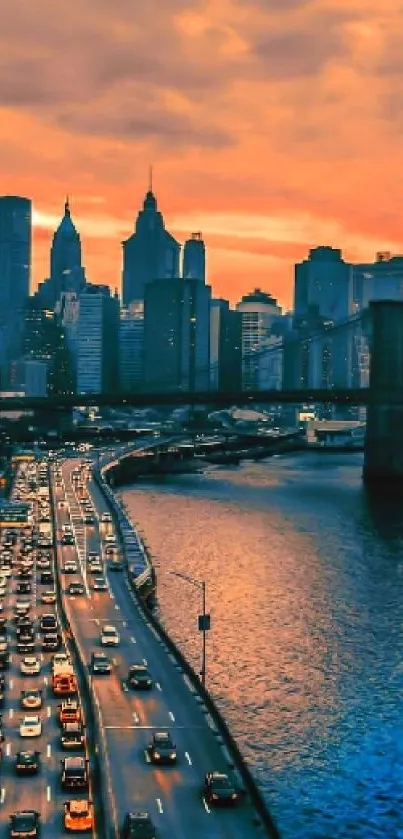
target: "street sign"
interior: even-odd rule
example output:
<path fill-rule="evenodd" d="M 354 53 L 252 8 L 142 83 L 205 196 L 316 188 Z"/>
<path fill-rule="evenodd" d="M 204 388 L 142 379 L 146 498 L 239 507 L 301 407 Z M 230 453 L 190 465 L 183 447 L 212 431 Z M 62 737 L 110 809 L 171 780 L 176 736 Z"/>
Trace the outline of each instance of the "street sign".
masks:
<path fill-rule="evenodd" d="M 211 626 L 211 623 L 210 614 L 204 614 L 198 616 L 198 627 L 199 631 L 206 631 L 210 630 Z"/>

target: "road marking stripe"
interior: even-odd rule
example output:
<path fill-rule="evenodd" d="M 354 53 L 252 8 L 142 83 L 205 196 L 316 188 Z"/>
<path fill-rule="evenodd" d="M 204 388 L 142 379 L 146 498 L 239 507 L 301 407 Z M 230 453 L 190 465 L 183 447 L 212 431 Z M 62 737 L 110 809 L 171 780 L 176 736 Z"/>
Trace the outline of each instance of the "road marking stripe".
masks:
<path fill-rule="evenodd" d="M 5 800 L 6 792 L 5 788 L 3 787 L 2 786 L 0 796 L 0 800 L 1 804 L 3 804 Z"/>
<path fill-rule="evenodd" d="M 188 752 L 186 750 L 185 755 L 185 756 L 190 766 L 193 766 L 192 761 Z"/>
<path fill-rule="evenodd" d="M 132 635 L 130 639 L 133 644 L 137 643 L 136 640 L 137 639 L 133 636 Z"/>
<path fill-rule="evenodd" d="M 156 799 L 158 808 L 160 813 L 163 813 L 163 809 L 161 800 L 162 799 L 158 798 Z"/>
<path fill-rule="evenodd" d="M 45 685 L 48 685 L 48 677 L 46 676 L 45 675 L 43 681 Z"/>
<path fill-rule="evenodd" d="M 9 742 L 6 746 L 6 755 L 9 756 L 11 751 L 11 745 Z"/>
<path fill-rule="evenodd" d="M 144 751 L 145 758 L 147 763 L 151 763 L 151 759 L 149 754 L 146 748 Z"/>
<path fill-rule="evenodd" d="M 13 689 L 14 681 L 13 679 L 10 679 L 9 684 L 9 686 L 11 690 Z"/>
<path fill-rule="evenodd" d="M 115 610 L 119 610 L 120 608 L 120 606 L 119 605 L 115 603 Z"/>
<path fill-rule="evenodd" d="M 173 722 L 175 722 L 175 717 L 172 711 L 170 711 L 168 712 L 170 717 Z"/>
<path fill-rule="evenodd" d="M 47 757 L 50 757 L 51 755 L 51 744 L 48 744 L 47 747 Z"/>
<path fill-rule="evenodd" d="M 48 718 L 50 718 L 52 713 L 52 710 L 51 706 L 48 706 L 47 708 L 47 712 Z"/>
<path fill-rule="evenodd" d="M 135 723 L 139 723 L 140 719 L 137 713 L 135 712 L 133 712 L 132 716 Z"/>
<path fill-rule="evenodd" d="M 162 690 L 161 686 L 159 682 L 155 682 L 155 684 L 156 688 L 160 691 L 162 691 Z"/>
<path fill-rule="evenodd" d="M 46 792 L 47 798 L 48 803 L 51 799 L 51 788 L 48 784 Z"/>
<path fill-rule="evenodd" d="M 207 813 L 210 813 L 210 810 L 204 797 L 203 796 L 203 801 L 204 807 Z"/>
<path fill-rule="evenodd" d="M 9 711 L 9 715 L 10 719 L 12 718 L 14 714 L 14 710 L 11 708 Z"/>

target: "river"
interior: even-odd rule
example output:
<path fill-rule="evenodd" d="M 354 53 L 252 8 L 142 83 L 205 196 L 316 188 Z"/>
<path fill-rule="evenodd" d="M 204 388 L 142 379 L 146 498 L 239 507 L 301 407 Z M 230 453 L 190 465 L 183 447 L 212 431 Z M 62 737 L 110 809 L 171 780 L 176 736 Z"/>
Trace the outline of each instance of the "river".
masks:
<path fill-rule="evenodd" d="M 207 579 L 208 608 L 213 624 L 208 639 L 207 684 L 225 715 L 261 787 L 284 839 L 403 839 L 403 499 L 369 498 L 361 483 L 362 455 L 310 454 L 275 457 L 263 463 L 245 463 L 242 467 L 213 469 L 199 475 L 177 476 L 121 489 L 133 521 L 140 527 L 154 560 L 162 566 L 158 578 L 159 611 L 167 627 L 199 671 L 201 644 L 196 625 L 201 593 L 186 582 L 162 571 L 163 567 Z"/>

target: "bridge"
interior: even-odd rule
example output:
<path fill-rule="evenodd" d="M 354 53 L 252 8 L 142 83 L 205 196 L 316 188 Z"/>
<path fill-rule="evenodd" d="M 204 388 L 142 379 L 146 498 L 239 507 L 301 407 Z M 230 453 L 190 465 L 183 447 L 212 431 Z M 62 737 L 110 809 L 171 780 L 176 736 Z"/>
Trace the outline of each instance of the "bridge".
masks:
<path fill-rule="evenodd" d="M 282 389 L 276 388 L 223 392 L 181 388 L 177 390 L 160 389 L 127 393 L 101 393 L 57 395 L 43 398 L 14 396 L 1 399 L 0 414 L 9 411 L 39 411 L 44 415 L 65 416 L 75 407 L 125 407 L 192 406 L 201 405 L 214 407 L 245 406 L 269 404 L 280 405 L 316 404 L 368 407 L 364 475 L 366 480 L 403 480 L 403 365 L 403 302 L 389 301 L 378 301 L 370 304 L 370 309 L 339 324 L 322 324 L 316 331 L 302 327 L 297 335 L 265 351 L 265 361 L 275 369 L 282 365 Z"/>

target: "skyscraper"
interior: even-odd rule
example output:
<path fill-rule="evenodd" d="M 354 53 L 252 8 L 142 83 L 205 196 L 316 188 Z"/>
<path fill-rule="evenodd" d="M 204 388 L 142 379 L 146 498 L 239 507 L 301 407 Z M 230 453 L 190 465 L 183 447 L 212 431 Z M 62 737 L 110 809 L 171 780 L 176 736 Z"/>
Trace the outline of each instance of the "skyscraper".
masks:
<path fill-rule="evenodd" d="M 31 260 L 32 217 L 32 205 L 29 199 L 17 196 L 0 196 L 0 325 L 2 356 L 0 360 L 0 366 L 6 365 L 10 360 L 18 355 L 23 321 L 22 311 L 30 290 Z"/>
<path fill-rule="evenodd" d="M 72 291 L 79 294 L 85 286 L 85 274 L 82 265 L 81 240 L 76 228 L 72 220 L 69 201 L 67 197 L 64 208 L 64 215 L 58 227 L 54 233 L 50 256 L 50 284 L 53 307 L 59 299 L 62 292 Z"/>
<path fill-rule="evenodd" d="M 206 271 L 205 247 L 202 235 L 199 231 L 198 233 L 192 233 L 191 238 L 186 241 L 184 246 L 183 261 L 183 275 L 184 279 L 196 279 L 204 283 Z"/>
<path fill-rule="evenodd" d="M 185 280 L 178 278 L 170 281 L 158 280 L 146 285 L 145 296 L 144 371 L 146 384 L 150 390 L 207 390 L 209 386 L 210 367 L 209 363 L 210 351 L 210 331 L 209 327 L 211 288 L 195 280 Z"/>
<path fill-rule="evenodd" d="M 242 382 L 242 316 L 240 312 L 231 310 L 228 301 L 223 299 L 212 299 L 210 310 L 210 389 L 221 391 L 241 390 Z"/>
<path fill-rule="evenodd" d="M 77 335 L 77 393 L 82 394 L 89 393 L 112 392 L 117 390 L 118 357 L 119 301 L 117 297 L 111 297 L 109 289 L 105 286 L 88 285 L 79 298 L 79 313 Z"/>
<path fill-rule="evenodd" d="M 306 319 L 308 313 L 315 311 L 318 318 L 336 322 L 346 319 L 352 314 L 353 296 L 352 270 L 350 265 L 344 262 L 341 251 L 328 246 L 321 246 L 310 250 L 308 258 L 295 266 L 295 288 L 294 292 L 295 306 L 295 322 L 297 326 Z"/>
<path fill-rule="evenodd" d="M 242 383 L 243 389 L 258 389 L 260 380 L 259 367 L 259 354 L 270 335 L 273 324 L 281 315 L 281 309 L 276 300 L 269 294 L 256 288 L 252 293 L 243 296 L 240 302 L 236 304 L 236 308 L 242 315 Z"/>
<path fill-rule="evenodd" d="M 145 294 L 145 286 L 154 280 L 175 278 L 179 276 L 179 267 L 180 245 L 165 228 L 162 215 L 158 210 L 156 198 L 152 190 L 152 184 L 150 179 L 150 187 L 136 221 L 135 232 L 123 243 L 123 303 L 126 307 L 135 300 L 144 300 Z"/>
<path fill-rule="evenodd" d="M 129 392 L 142 384 L 143 380 L 144 356 L 144 303 L 140 301 L 132 304 L 127 308 L 122 308 L 120 312 L 119 343 L 119 377 L 120 389 L 125 392 Z"/>

